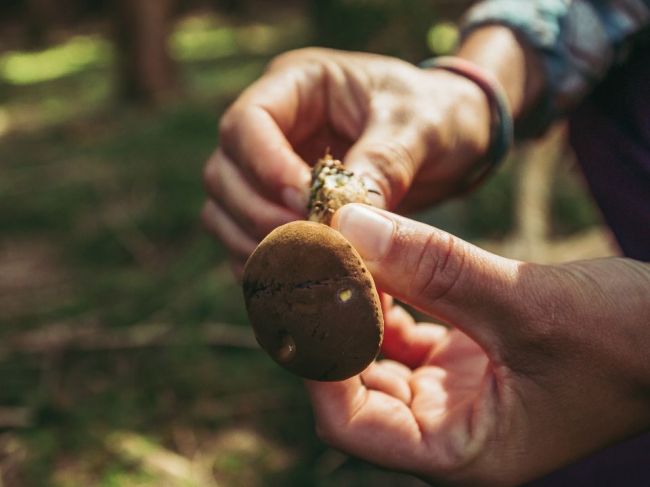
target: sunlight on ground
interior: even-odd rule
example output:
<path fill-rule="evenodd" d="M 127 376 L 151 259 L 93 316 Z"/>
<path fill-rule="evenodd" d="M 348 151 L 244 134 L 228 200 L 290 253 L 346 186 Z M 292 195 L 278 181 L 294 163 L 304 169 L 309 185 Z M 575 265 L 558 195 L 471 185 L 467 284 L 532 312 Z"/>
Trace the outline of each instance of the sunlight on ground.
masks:
<path fill-rule="evenodd" d="M 11 51 L 0 56 L 0 77 L 6 82 L 17 85 L 26 85 L 54 80 L 94 67 L 106 67 L 112 59 L 110 43 L 106 40 L 97 36 L 76 36 L 65 42 L 56 46 L 36 52 L 23 52 Z"/>

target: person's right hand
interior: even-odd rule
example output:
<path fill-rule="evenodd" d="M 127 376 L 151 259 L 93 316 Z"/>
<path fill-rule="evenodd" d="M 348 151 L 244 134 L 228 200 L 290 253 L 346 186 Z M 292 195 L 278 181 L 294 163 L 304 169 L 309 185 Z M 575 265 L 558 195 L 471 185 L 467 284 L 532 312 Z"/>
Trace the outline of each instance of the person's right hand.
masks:
<path fill-rule="evenodd" d="M 245 91 L 223 116 L 220 128 L 220 145 L 206 165 L 204 177 L 209 196 L 203 212 L 204 225 L 228 247 L 238 271 L 258 243 L 274 227 L 305 216 L 311 165 L 329 149 L 334 157 L 343 159 L 346 166 L 365 179 L 368 185 L 379 193 L 374 203 L 379 207 L 409 209 L 422 207 L 456 192 L 477 160 L 489 145 L 489 110 L 485 96 L 474 83 L 460 76 L 439 70 L 423 70 L 397 59 L 375 55 L 312 48 L 289 52 L 275 59 L 263 77 Z"/>
<path fill-rule="evenodd" d="M 374 362 L 359 375 L 340 382 L 306 381 L 320 437 L 332 446 L 386 468 L 408 472 L 447 485 L 507 487 L 528 482 L 620 440 L 650 430 L 650 319 L 650 264 L 623 258 L 600 259 L 553 265 L 526 263 L 494 255 L 433 227 L 369 206 L 354 204 L 343 206 L 333 217 L 332 224 L 360 253 L 379 288 L 438 320 L 456 327 L 451 329 L 435 324 L 418 324 L 399 306 L 385 306 L 383 352 L 385 359 Z M 352 334 L 356 323 L 348 323 Z"/>

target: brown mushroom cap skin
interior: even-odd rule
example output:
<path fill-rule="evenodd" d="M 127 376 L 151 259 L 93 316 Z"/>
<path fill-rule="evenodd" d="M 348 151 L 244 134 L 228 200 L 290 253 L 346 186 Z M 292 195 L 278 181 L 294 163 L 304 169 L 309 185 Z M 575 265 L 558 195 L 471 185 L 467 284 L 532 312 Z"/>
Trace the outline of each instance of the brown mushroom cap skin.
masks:
<path fill-rule="evenodd" d="M 359 254 L 339 232 L 321 223 L 298 221 L 278 227 L 261 242 L 246 264 L 243 282 L 244 295 L 248 314 L 258 342 L 279 365 L 304 378 L 322 381 L 344 380 L 363 371 L 374 359 L 379 351 L 383 334 L 383 319 L 379 298 L 372 278 Z"/>

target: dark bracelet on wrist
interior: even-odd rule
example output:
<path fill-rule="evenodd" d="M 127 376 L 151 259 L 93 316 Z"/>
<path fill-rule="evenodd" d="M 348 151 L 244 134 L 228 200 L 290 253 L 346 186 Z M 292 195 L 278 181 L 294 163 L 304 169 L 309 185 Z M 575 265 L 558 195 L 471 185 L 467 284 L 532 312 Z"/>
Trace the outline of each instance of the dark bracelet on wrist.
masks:
<path fill-rule="evenodd" d="M 474 189 L 506 156 L 513 144 L 514 136 L 514 124 L 510 108 L 504 90 L 498 81 L 489 73 L 474 63 L 461 58 L 450 56 L 429 58 L 418 65 L 424 69 L 442 69 L 462 76 L 472 81 L 483 91 L 487 98 L 490 110 L 490 142 L 484 163 L 476 167 L 474 171 L 469 178 L 465 190 Z"/>

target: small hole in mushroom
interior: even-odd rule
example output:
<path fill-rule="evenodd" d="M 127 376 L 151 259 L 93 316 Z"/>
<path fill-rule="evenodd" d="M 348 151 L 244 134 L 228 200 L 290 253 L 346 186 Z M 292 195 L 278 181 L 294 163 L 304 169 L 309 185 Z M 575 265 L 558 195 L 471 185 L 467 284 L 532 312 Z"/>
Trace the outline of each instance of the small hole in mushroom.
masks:
<path fill-rule="evenodd" d="M 344 303 L 350 300 L 352 296 L 352 290 L 348 288 L 341 290 L 338 295 L 339 300 Z"/>
<path fill-rule="evenodd" d="M 276 355 L 277 360 L 282 363 L 288 363 L 295 357 L 296 353 L 296 346 L 295 341 L 291 335 L 287 334 L 283 336 L 281 344 L 279 349 L 277 350 Z"/>

